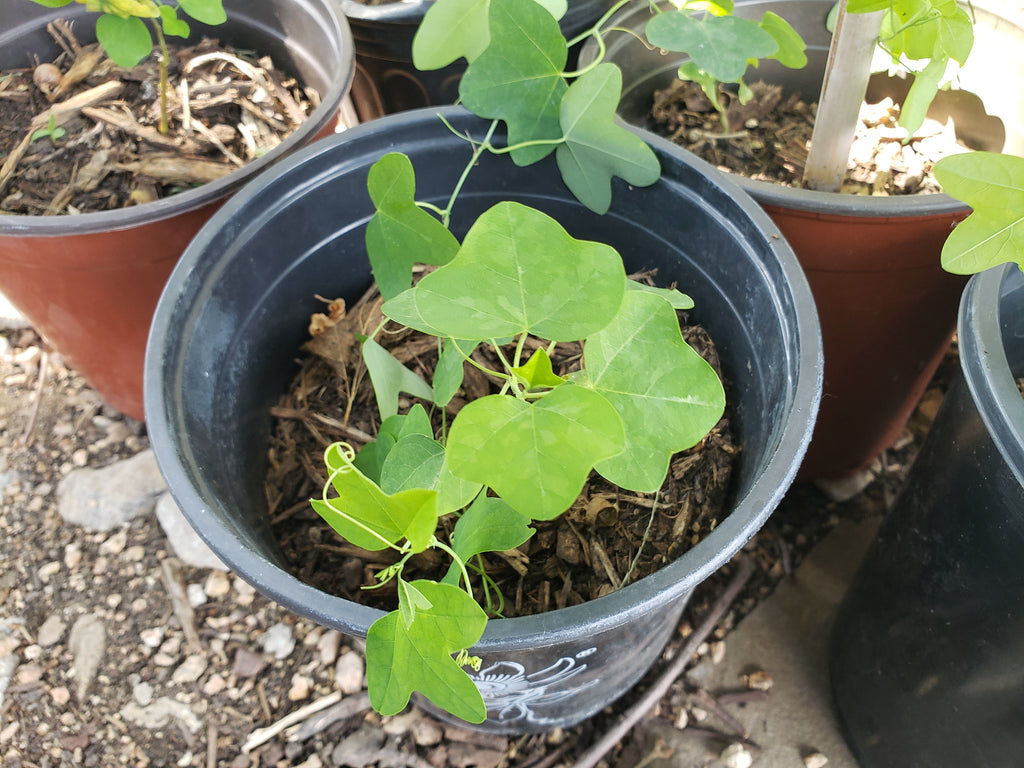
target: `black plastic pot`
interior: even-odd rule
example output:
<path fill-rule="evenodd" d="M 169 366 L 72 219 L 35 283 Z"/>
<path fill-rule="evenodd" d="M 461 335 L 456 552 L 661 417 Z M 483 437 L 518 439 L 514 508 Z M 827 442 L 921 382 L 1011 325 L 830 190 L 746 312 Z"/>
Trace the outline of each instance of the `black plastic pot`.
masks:
<path fill-rule="evenodd" d="M 847 738 L 863 768 L 1005 768 L 1024 765 L 1024 403 L 1014 378 L 1024 375 L 1024 275 L 1011 264 L 974 277 L 965 291 L 959 318 L 961 373 L 948 393 L 894 509 L 890 512 L 840 609 L 834 629 L 830 659 L 834 695 Z"/>
<path fill-rule="evenodd" d="M 190 240 L 217 207 L 246 182 L 290 152 L 336 129 L 339 107 L 352 82 L 355 55 L 347 23 L 330 0 L 224 0 L 228 21 L 215 28 L 191 22 L 191 43 L 210 36 L 238 48 L 271 56 L 279 70 L 295 76 L 319 94 L 320 102 L 303 123 L 275 148 L 215 181 L 144 205 L 71 216 L 30 216 L 0 215 L 0 288 L 36 328 L 103 397 L 108 404 L 135 418 L 143 419 L 143 362 L 149 322 L 164 283 Z M 48 24 L 61 17 L 74 22 L 75 35 L 83 45 L 95 41 L 95 16 L 78 2 L 59 8 L 46 8 L 27 0 L 0 2 L 0 68 L 32 67 L 37 60 L 51 60 L 62 52 L 46 29 Z"/>
<path fill-rule="evenodd" d="M 348 19 L 356 46 L 357 70 L 352 89 L 352 101 L 361 122 L 384 115 L 427 106 L 443 106 L 455 103 L 459 96 L 459 84 L 467 66 L 462 59 L 439 70 L 419 71 L 412 63 L 412 43 L 420 23 L 434 0 L 405 0 L 375 4 L 360 3 L 355 0 L 335 0 Z M 559 24 L 568 40 L 582 32 L 594 23 L 614 4 L 614 0 L 569 0 L 568 9 Z M 578 46 L 570 53 L 569 68 L 573 67 L 578 50 Z"/>
<path fill-rule="evenodd" d="M 939 254 L 949 230 L 969 213 L 966 205 L 945 194 L 877 197 L 805 190 L 737 176 L 737 183 L 769 213 L 798 256 L 818 304 L 825 349 L 824 395 L 813 440 L 801 471 L 802 479 L 843 477 L 865 468 L 898 438 L 949 345 L 965 280 L 940 270 Z M 959 137 L 974 148 L 1024 155 L 1024 98 L 1000 84 L 1024 79 L 1024 59 L 1016 54 L 1024 42 L 1024 24 L 992 0 L 970 4 L 977 43 L 957 81 L 962 91 L 940 91 L 929 114 L 944 122 L 953 115 Z M 756 20 L 770 10 L 789 21 L 807 42 L 808 66 L 794 71 L 769 60 L 747 73 L 748 80 L 763 79 L 813 102 L 818 98 L 832 38 L 825 24 L 835 0 L 749 0 L 736 3 L 735 14 Z M 618 114 L 629 123 L 645 128 L 655 91 L 669 86 L 686 56 L 651 50 L 631 34 L 609 33 L 606 59 L 623 69 L 623 92 Z M 874 103 L 889 95 L 899 102 L 910 87 L 905 80 L 880 75 L 872 79 L 867 98 Z M 626 8 L 609 25 L 642 33 L 651 12 L 643 4 Z M 588 43 L 581 55 L 581 67 L 597 54 L 596 44 Z"/>
<path fill-rule="evenodd" d="M 552 214 L 574 236 L 603 241 L 620 249 L 629 270 L 653 266 L 662 284 L 676 282 L 696 300 L 694 315 L 716 341 L 728 380 L 735 430 L 743 447 L 737 468 L 731 513 L 704 541 L 662 570 L 609 596 L 581 605 L 540 615 L 491 622 L 475 652 L 485 660 L 478 681 L 489 707 L 488 729 L 505 732 L 535 731 L 577 723 L 619 697 L 644 674 L 665 645 L 694 586 L 726 562 L 766 520 L 791 482 L 809 438 L 820 393 L 820 342 L 813 301 L 792 253 L 764 215 L 739 189 L 707 165 L 667 152 L 664 143 L 652 136 L 664 177 L 652 187 L 635 189 L 617 183 L 611 212 L 601 217 L 580 206 L 562 185 L 553 159 L 524 169 L 487 152 L 470 175 L 454 211 L 453 228 L 460 236 L 480 213 L 502 199 L 518 200 Z M 231 569 L 290 610 L 359 637 L 382 612 L 319 592 L 289 574 L 268 525 L 263 488 L 270 407 L 288 387 L 311 312 L 318 311 L 316 295 L 357 299 L 372 282 L 364 245 L 364 228 L 373 211 L 365 186 L 368 168 L 385 151 L 403 151 L 411 157 L 418 176 L 417 198 L 443 205 L 470 155 L 470 147 L 445 127 L 431 108 L 382 118 L 316 145 L 261 179 L 227 204 L 195 239 L 172 278 L 157 311 L 147 356 L 147 407 L 152 444 L 172 492 L 191 523 Z M 441 112 L 459 131 L 482 137 L 488 124 L 456 107 Z"/>

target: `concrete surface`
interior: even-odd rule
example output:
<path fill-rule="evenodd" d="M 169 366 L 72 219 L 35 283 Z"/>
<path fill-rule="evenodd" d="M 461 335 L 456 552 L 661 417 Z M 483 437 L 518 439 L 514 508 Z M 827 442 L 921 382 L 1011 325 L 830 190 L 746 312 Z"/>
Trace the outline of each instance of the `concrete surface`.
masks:
<path fill-rule="evenodd" d="M 843 521 L 818 544 L 796 571 L 794 577 L 784 582 L 727 636 L 725 658 L 718 664 L 699 667 L 691 673 L 712 693 L 744 688 L 743 676 L 759 669 L 770 675 L 772 686 L 762 701 L 724 707 L 746 728 L 750 739 L 762 749 L 750 751 L 752 764 L 736 754 L 721 759 L 727 744 L 697 738 L 664 722 L 648 728 L 650 737 L 663 739 L 673 755 L 648 761 L 648 768 L 776 768 L 806 768 L 805 759 L 817 752 L 827 758 L 827 768 L 859 768 L 841 736 L 832 704 L 826 658 L 829 633 L 839 603 L 880 522 L 876 519 L 858 524 Z M 709 727 L 723 728 L 712 713 L 706 723 Z"/>

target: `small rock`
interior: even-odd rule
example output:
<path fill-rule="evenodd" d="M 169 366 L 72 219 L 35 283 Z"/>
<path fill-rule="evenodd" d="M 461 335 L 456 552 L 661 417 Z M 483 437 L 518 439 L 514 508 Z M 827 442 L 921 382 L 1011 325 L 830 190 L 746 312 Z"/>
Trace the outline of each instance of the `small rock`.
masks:
<path fill-rule="evenodd" d="M 263 635 L 260 641 L 264 651 L 280 661 L 287 658 L 295 648 L 295 641 L 290 627 L 286 624 L 279 622 L 269 628 Z"/>
<path fill-rule="evenodd" d="M 22 686 L 30 685 L 40 681 L 42 679 L 44 671 L 40 665 L 36 664 L 22 664 L 16 671 L 15 681 L 17 685 Z"/>
<path fill-rule="evenodd" d="M 218 674 L 214 674 L 207 680 L 202 689 L 203 693 L 208 696 L 214 696 L 224 691 L 227 686 L 226 682 L 222 676 Z"/>
<path fill-rule="evenodd" d="M 18 664 L 18 658 L 14 653 L 0 656 L 0 707 L 4 702 L 4 698 Z"/>
<path fill-rule="evenodd" d="M 239 648 L 236 653 L 233 671 L 238 678 L 251 678 L 256 676 L 268 663 L 266 657 L 262 654 L 255 653 L 244 648 Z"/>
<path fill-rule="evenodd" d="M 73 665 L 77 682 L 76 693 L 79 702 L 84 703 L 86 693 L 104 657 L 106 645 L 106 631 L 103 622 L 94 614 L 84 614 L 73 624 L 69 635 L 68 646 L 73 656 Z"/>
<path fill-rule="evenodd" d="M 152 703 L 154 696 L 154 691 L 153 686 L 149 683 L 144 681 L 137 684 L 133 687 L 133 698 L 138 704 L 144 707 Z"/>
<path fill-rule="evenodd" d="M 66 625 L 59 614 L 51 614 L 40 627 L 37 633 L 36 641 L 39 646 L 46 648 L 52 646 L 59 642 L 63 636 L 66 629 Z"/>
<path fill-rule="evenodd" d="M 66 568 L 70 571 L 75 571 L 81 563 L 82 557 L 82 551 L 80 545 L 76 543 L 72 543 L 65 546 L 64 557 L 64 563 Z"/>
<path fill-rule="evenodd" d="M 112 555 L 117 555 L 124 551 L 128 540 L 128 532 L 126 528 L 121 528 L 110 536 L 100 545 L 99 550 L 101 554 Z"/>
<path fill-rule="evenodd" d="M 360 692 L 363 688 L 364 670 L 364 663 L 362 657 L 354 651 L 350 650 L 340 657 L 335 668 L 335 681 L 338 687 L 344 694 L 349 695 Z"/>
<path fill-rule="evenodd" d="M 192 733 L 197 733 L 201 725 L 200 720 L 188 705 L 167 697 L 161 697 L 149 705 L 143 707 L 134 702 L 130 702 L 119 711 L 123 719 L 138 726 L 149 729 L 159 729 L 174 721 L 178 722 Z"/>
<path fill-rule="evenodd" d="M 62 686 L 54 687 L 49 691 L 52 700 L 59 706 L 65 706 L 70 700 L 70 693 L 66 687 Z"/>
<path fill-rule="evenodd" d="M 744 682 L 749 689 L 767 691 L 773 686 L 773 680 L 769 674 L 762 670 L 757 670 L 743 676 Z"/>
<path fill-rule="evenodd" d="M 201 606 L 207 602 L 208 597 L 202 585 L 193 583 L 186 586 L 186 593 L 189 604 L 194 608 Z"/>
<path fill-rule="evenodd" d="M 337 659 L 341 641 L 341 633 L 336 630 L 329 630 L 321 635 L 317 643 L 317 649 L 319 653 L 320 661 L 325 667 L 334 664 Z"/>
<path fill-rule="evenodd" d="M 187 657 L 183 663 L 175 669 L 172 675 L 172 682 L 177 683 L 192 683 L 198 680 L 206 670 L 208 663 L 206 657 L 200 654 L 194 654 Z"/>
<path fill-rule="evenodd" d="M 66 522 L 92 530 L 105 531 L 122 526 L 139 516 L 152 512 L 160 495 L 165 492 L 166 486 L 151 450 L 146 450 L 134 456 L 99 469 L 85 468 L 74 469 L 61 480 L 57 488 L 58 512 Z"/>
<path fill-rule="evenodd" d="M 753 763 L 753 756 L 741 743 L 732 743 L 721 753 L 720 758 L 725 768 L 750 768 Z"/>
<path fill-rule="evenodd" d="M 373 763 L 377 760 L 377 754 L 384 742 L 386 736 L 379 728 L 365 724 L 358 730 L 348 736 L 337 745 L 331 754 L 334 765 L 350 768 L 362 768 Z"/>
<path fill-rule="evenodd" d="M 827 757 L 823 754 L 819 752 L 814 752 L 802 758 L 806 768 L 824 768 L 829 762 Z"/>
<path fill-rule="evenodd" d="M 164 493 L 157 502 L 155 510 L 157 518 L 175 555 L 184 563 L 194 567 L 222 571 L 228 569 L 199 536 L 182 513 L 169 493 Z"/>
<path fill-rule="evenodd" d="M 712 663 L 716 665 L 721 663 L 724 660 L 726 652 L 726 646 L 724 641 L 717 641 L 710 644 L 710 656 Z"/>
<path fill-rule="evenodd" d="M 256 592 L 254 587 L 237 576 L 234 580 L 234 588 L 237 595 L 236 602 L 243 607 L 247 607 L 251 605 L 255 597 Z"/>
<path fill-rule="evenodd" d="M 204 583 L 204 590 L 207 596 L 212 600 L 218 600 L 226 596 L 230 591 L 230 582 L 226 574 L 218 570 L 214 570 L 209 574 Z"/>
<path fill-rule="evenodd" d="M 161 627 L 147 629 L 140 631 L 140 638 L 145 646 L 152 649 L 159 648 L 163 641 L 164 637 L 164 629 Z"/>
<path fill-rule="evenodd" d="M 288 699 L 293 702 L 302 700 L 308 697 L 311 691 L 313 681 L 309 678 L 303 675 L 296 674 L 292 676 L 291 686 L 288 692 Z"/>

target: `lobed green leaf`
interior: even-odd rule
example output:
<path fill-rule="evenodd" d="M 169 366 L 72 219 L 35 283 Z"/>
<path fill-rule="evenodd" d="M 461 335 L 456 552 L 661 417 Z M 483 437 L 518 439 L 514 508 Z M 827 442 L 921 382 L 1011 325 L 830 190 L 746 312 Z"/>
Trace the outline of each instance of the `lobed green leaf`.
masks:
<path fill-rule="evenodd" d="M 107 54 L 118 66 L 130 68 L 135 66 L 152 52 L 153 44 L 149 30 L 141 19 L 134 16 L 123 17 L 109 13 L 105 13 L 97 19 L 96 26 L 97 40 Z"/>
<path fill-rule="evenodd" d="M 366 337 L 362 344 L 362 356 L 372 383 L 378 407 L 382 420 L 397 414 L 400 391 L 428 401 L 432 401 L 433 393 L 432 387 L 420 377 L 401 363 L 389 352 L 372 339 Z"/>
<path fill-rule="evenodd" d="M 1015 262 L 1024 270 L 1024 158 L 985 152 L 974 152 L 945 157 L 936 163 L 933 172 L 945 191 L 973 208 L 973 212 L 953 230 L 943 246 L 941 260 L 943 268 L 955 274 L 973 274 L 1007 262 Z"/>
<path fill-rule="evenodd" d="M 223 0 L 179 0 L 179 8 L 192 18 L 204 24 L 215 26 L 225 23 L 227 19 L 227 15 L 223 7 Z"/>
<path fill-rule="evenodd" d="M 502 30 L 500 35 L 492 36 L 486 49 L 471 62 L 460 83 L 460 97 L 465 106 L 479 116 L 506 121 L 509 145 L 535 141 L 550 142 L 561 139 L 559 104 L 568 87 L 562 74 L 567 62 L 567 46 L 558 24 L 552 14 L 532 0 L 490 0 L 489 28 Z M 510 153 L 517 165 L 528 165 L 550 154 L 554 147 L 552 142 L 518 148 Z"/>
<path fill-rule="evenodd" d="M 526 332 L 554 341 L 580 340 L 605 325 L 618 309 L 625 291 L 625 275 L 620 256 L 609 245 L 572 238 L 556 221 L 545 214 L 518 203 L 502 201 L 481 215 L 470 229 L 456 257 L 450 263 L 425 276 L 415 287 L 382 305 L 383 313 L 397 322 L 437 336 L 481 340 L 513 336 Z"/>
<path fill-rule="evenodd" d="M 389 153 L 376 162 L 369 171 L 367 185 L 370 196 L 377 209 L 367 227 L 365 237 L 368 254 L 381 295 L 386 299 L 392 298 L 412 285 L 412 270 L 415 263 L 438 265 L 445 264 L 453 258 L 459 247 L 458 241 L 442 223 L 415 203 L 415 173 L 411 162 L 405 154 Z"/>
<path fill-rule="evenodd" d="M 452 534 L 451 543 L 453 550 L 464 563 L 479 554 L 515 549 L 529 539 L 536 532 L 529 525 L 530 519 L 514 509 L 501 498 L 479 496 L 459 519 Z M 460 571 L 454 565 L 445 578 L 446 582 L 457 584 Z"/>
<path fill-rule="evenodd" d="M 585 350 L 585 369 L 590 385 L 608 401 L 618 413 L 625 428 L 625 447 L 623 451 L 597 464 L 595 468 L 602 476 L 621 487 L 640 492 L 655 492 L 664 481 L 671 456 L 696 444 L 720 420 L 725 404 L 724 390 L 716 372 L 682 338 L 675 310 L 663 297 L 647 292 L 629 291 L 619 313 L 605 329 L 587 339 Z"/>
<path fill-rule="evenodd" d="M 385 492 L 393 494 L 403 490 L 419 488 L 437 490 L 436 513 L 440 516 L 463 508 L 477 496 L 481 488 L 481 484 L 462 480 L 453 474 L 448 465 L 444 446 L 426 435 L 413 434 L 400 438 L 391 449 L 382 466 L 380 486 Z"/>
<path fill-rule="evenodd" d="M 404 621 L 400 595 L 400 609 L 388 614 L 371 625 L 366 638 L 367 679 L 371 704 L 382 715 L 394 715 L 405 709 L 413 692 L 418 691 L 438 706 L 468 722 L 480 723 L 486 718 L 486 708 L 479 690 L 451 655 L 469 647 L 479 640 L 486 624 L 486 615 L 472 597 L 457 587 L 418 579 L 408 585 L 426 602 L 430 602 L 430 608 L 416 607 L 411 624 Z"/>
<path fill-rule="evenodd" d="M 612 194 L 611 178 L 617 176 L 636 186 L 652 185 L 660 175 L 660 164 L 651 147 L 638 136 L 615 122 L 615 116 L 621 94 L 622 79 L 621 70 L 613 64 L 602 63 L 576 80 L 569 88 L 561 103 L 560 120 L 565 142 L 556 148 L 556 159 L 564 181 L 579 201 L 598 214 L 606 213 L 610 206 Z"/>
<path fill-rule="evenodd" d="M 623 426 L 617 412 L 607 400 L 596 392 L 567 382 L 533 403 L 505 396 L 493 395 L 478 399 L 465 406 L 452 425 L 447 446 L 449 463 L 455 475 L 487 485 L 518 512 L 532 519 L 551 520 L 569 508 L 581 491 L 588 474 L 595 464 L 620 452 L 623 447 Z"/>

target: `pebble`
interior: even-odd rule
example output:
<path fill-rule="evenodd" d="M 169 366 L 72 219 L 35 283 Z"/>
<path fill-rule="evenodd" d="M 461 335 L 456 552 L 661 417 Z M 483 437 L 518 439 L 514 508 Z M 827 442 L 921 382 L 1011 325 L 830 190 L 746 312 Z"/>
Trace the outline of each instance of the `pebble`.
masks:
<path fill-rule="evenodd" d="M 183 663 L 174 670 L 171 678 L 173 683 L 192 683 L 197 681 L 206 670 L 208 663 L 206 657 L 201 654 L 194 654 L 187 657 Z"/>
<path fill-rule="evenodd" d="M 167 697 L 161 697 L 145 707 L 134 702 L 130 702 L 119 711 L 124 720 L 144 728 L 153 729 L 162 728 L 172 721 L 176 721 L 193 733 L 197 733 L 201 725 L 200 720 L 188 705 Z"/>
<path fill-rule="evenodd" d="M 147 706 L 152 703 L 154 696 L 154 687 L 149 683 L 144 681 L 137 684 L 133 687 L 133 698 L 140 706 Z"/>
<path fill-rule="evenodd" d="M 308 697 L 312 688 L 313 682 L 308 676 L 296 674 L 292 676 L 291 682 L 291 686 L 288 692 L 288 699 L 293 702 L 302 700 Z"/>
<path fill-rule="evenodd" d="M 66 629 L 66 625 L 59 614 L 52 614 L 43 622 L 38 631 L 36 637 L 37 644 L 44 648 L 50 647 L 58 643 L 63 636 Z"/>
<path fill-rule="evenodd" d="M 194 530 L 169 493 L 164 493 L 156 503 L 155 510 L 157 518 L 175 555 L 185 564 L 193 567 L 223 571 L 228 570 L 223 563 Z"/>
<path fill-rule="evenodd" d="M 153 512 L 158 498 L 166 491 L 166 486 L 151 450 L 145 450 L 134 456 L 98 469 L 86 467 L 73 469 L 61 479 L 57 489 L 58 512 L 66 522 L 96 531 L 106 531 L 121 527 L 139 516 Z"/>
<path fill-rule="evenodd" d="M 128 532 L 126 528 L 121 528 L 109 537 L 100 545 L 99 549 L 100 553 L 110 555 L 117 555 L 124 551 L 128 540 Z"/>
<path fill-rule="evenodd" d="M 204 583 L 204 590 L 207 596 L 212 600 L 218 600 L 228 595 L 231 588 L 230 582 L 226 574 L 220 571 L 212 571 L 208 576 Z"/>
<path fill-rule="evenodd" d="M 334 664 L 337 659 L 342 637 L 340 632 L 336 630 L 328 630 L 319 637 L 317 644 L 317 648 L 321 664 L 328 666 Z"/>
<path fill-rule="evenodd" d="M 267 664 L 267 660 L 263 654 L 259 654 L 248 650 L 244 648 L 239 648 L 236 653 L 233 671 L 235 676 L 239 678 L 251 678 L 256 676 Z"/>
<path fill-rule="evenodd" d="M 827 757 L 823 754 L 819 752 L 814 752 L 804 757 L 803 760 L 806 768 L 824 768 L 829 762 Z"/>
<path fill-rule="evenodd" d="M 269 628 L 263 635 L 260 642 L 264 651 L 280 661 L 287 658 L 295 648 L 295 642 L 291 628 L 286 624 L 279 622 Z"/>
<path fill-rule="evenodd" d="M 58 686 L 51 689 L 49 693 L 52 700 L 59 706 L 65 706 L 70 700 L 70 693 L 66 687 L 62 686 Z"/>
<path fill-rule="evenodd" d="M 726 747 L 721 754 L 720 758 L 725 768 L 750 768 L 753 763 L 753 756 L 741 743 L 733 743 Z"/>
<path fill-rule="evenodd" d="M 186 593 L 189 604 L 194 608 L 201 606 L 207 602 L 208 597 L 202 585 L 193 583 L 186 586 Z"/>
<path fill-rule="evenodd" d="M 362 657 L 354 651 L 349 650 L 339 658 L 335 670 L 335 681 L 338 687 L 344 694 L 349 695 L 360 692 L 363 688 L 364 670 L 364 663 Z"/>
<path fill-rule="evenodd" d="M 105 653 L 106 643 L 106 629 L 100 618 L 92 614 L 86 614 L 78 618 L 69 632 L 68 647 L 72 654 L 76 681 L 76 694 L 79 701 L 84 703 L 87 690 L 98 670 Z"/>

